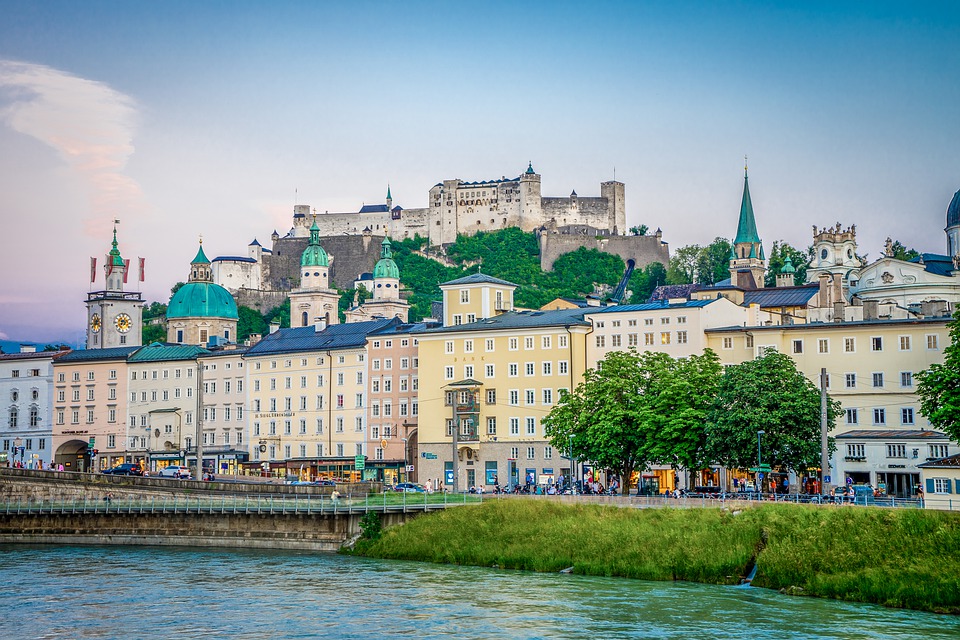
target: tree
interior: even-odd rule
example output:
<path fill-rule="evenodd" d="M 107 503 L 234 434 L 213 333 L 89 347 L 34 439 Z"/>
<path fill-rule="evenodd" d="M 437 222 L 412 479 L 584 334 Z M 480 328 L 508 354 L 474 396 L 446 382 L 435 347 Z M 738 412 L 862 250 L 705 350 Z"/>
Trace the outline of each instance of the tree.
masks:
<path fill-rule="evenodd" d="M 243 342 L 252 334 L 258 334 L 263 335 L 267 333 L 268 327 L 263 315 L 255 309 L 242 305 L 238 305 L 238 317 L 237 338 L 238 342 Z"/>
<path fill-rule="evenodd" d="M 703 248 L 695 244 L 682 247 L 676 250 L 670 258 L 667 273 L 667 284 L 691 284 L 696 282 L 697 270 L 698 263 L 702 249 Z"/>
<path fill-rule="evenodd" d="M 175 284 L 171 289 L 171 299 L 186 283 L 181 281 L 176 283 Z"/>
<path fill-rule="evenodd" d="M 761 357 L 727 368 L 721 378 L 715 403 L 709 414 L 707 449 L 712 460 L 729 468 L 748 468 L 757 466 L 758 431 L 764 431 L 762 438 L 762 458 L 764 463 L 801 472 L 820 463 L 820 393 L 818 388 L 798 370 L 791 357 L 772 350 L 766 350 Z M 840 402 L 828 400 L 828 426 L 832 426 L 841 409 Z M 830 452 L 836 449 L 832 437 L 829 442 Z"/>
<path fill-rule="evenodd" d="M 143 325 L 141 340 L 143 345 L 148 345 L 157 342 L 162 343 L 166 341 L 166 327 L 161 323 L 147 323 Z"/>
<path fill-rule="evenodd" d="M 950 344 L 943 349 L 944 358 L 942 364 L 933 364 L 927 369 L 917 374 L 917 393 L 921 401 L 920 411 L 934 427 L 943 431 L 954 441 L 960 440 L 960 311 L 957 311 L 948 325 Z"/>
<path fill-rule="evenodd" d="M 790 284 L 803 284 L 806 280 L 806 273 L 812 253 L 812 246 L 806 251 L 801 251 L 782 241 L 774 241 L 768 260 L 768 267 L 765 279 L 765 287 L 776 287 L 776 277 L 780 272 L 789 256 L 795 271 L 794 281 Z"/>
<path fill-rule="evenodd" d="M 654 463 L 676 464 L 699 464 L 705 453 L 706 436 L 704 419 L 713 402 L 712 393 L 721 367 L 713 352 L 687 359 L 675 360 L 666 354 L 657 352 L 638 353 L 632 350 L 608 352 L 596 369 L 589 369 L 573 393 L 563 392 L 557 404 L 543 420 L 545 432 L 552 445 L 561 451 L 573 450 L 576 458 L 616 471 L 622 479 L 622 492 L 627 495 L 632 474 Z"/>
<path fill-rule="evenodd" d="M 648 226 L 644 224 L 640 224 L 642 225 L 630 227 L 629 231 L 632 235 L 639 236 L 645 236 L 649 230 Z"/>
<path fill-rule="evenodd" d="M 629 304 L 640 304 L 646 302 L 657 287 L 666 284 L 667 271 L 663 264 L 659 262 L 653 262 L 645 267 L 641 270 L 635 270 L 628 284 L 628 288 L 632 293 Z"/>
<path fill-rule="evenodd" d="M 891 246 L 892 253 L 892 257 L 898 260 L 907 261 L 911 261 L 921 256 L 921 253 L 912 248 L 908 249 L 899 241 L 894 241 Z"/>
<path fill-rule="evenodd" d="M 718 236 L 713 242 L 700 250 L 696 264 L 697 282 L 704 285 L 713 285 L 730 277 L 729 268 L 730 262 L 731 242 Z"/>

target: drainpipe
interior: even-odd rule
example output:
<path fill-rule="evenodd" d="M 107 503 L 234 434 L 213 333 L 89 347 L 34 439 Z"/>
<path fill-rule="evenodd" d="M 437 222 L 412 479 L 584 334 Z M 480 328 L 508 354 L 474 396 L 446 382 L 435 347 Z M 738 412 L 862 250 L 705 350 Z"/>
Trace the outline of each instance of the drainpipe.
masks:
<path fill-rule="evenodd" d="M 198 366 L 197 387 L 197 408 L 198 406 L 196 425 L 196 442 L 197 464 L 197 472 L 195 478 L 197 480 L 202 480 L 203 469 L 202 458 L 203 449 L 202 448 L 202 433 L 203 387 L 203 363 L 198 354 L 196 362 Z"/>

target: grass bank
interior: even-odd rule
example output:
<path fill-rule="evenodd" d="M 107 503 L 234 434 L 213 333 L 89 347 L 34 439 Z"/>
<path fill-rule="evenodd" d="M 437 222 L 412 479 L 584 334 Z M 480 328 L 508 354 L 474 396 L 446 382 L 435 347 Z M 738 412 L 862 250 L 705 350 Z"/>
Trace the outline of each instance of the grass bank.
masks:
<path fill-rule="evenodd" d="M 737 584 L 756 561 L 755 586 L 782 590 L 786 593 L 833 598 L 944 613 L 960 614 L 960 514 L 907 509 L 893 510 L 847 507 L 823 508 L 794 505 L 769 505 L 737 511 L 716 509 L 631 509 L 535 500 L 507 499 L 433 513 L 385 531 L 377 541 L 360 540 L 354 553 L 373 557 L 547 572 L 573 567 L 573 573 L 652 580 L 683 580 L 716 584 Z"/>

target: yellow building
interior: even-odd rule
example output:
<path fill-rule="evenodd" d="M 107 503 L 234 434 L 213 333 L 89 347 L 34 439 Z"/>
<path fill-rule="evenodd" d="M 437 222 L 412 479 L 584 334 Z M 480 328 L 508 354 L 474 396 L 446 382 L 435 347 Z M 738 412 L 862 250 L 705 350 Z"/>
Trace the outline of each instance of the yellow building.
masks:
<path fill-rule="evenodd" d="M 844 412 L 830 433 L 837 438 L 838 449 L 832 459 L 830 473 L 833 484 L 846 483 L 870 484 L 888 494 L 903 497 L 914 496 L 920 481 L 919 463 L 958 451 L 945 434 L 933 430 L 928 420 L 920 415 L 915 376 L 932 364 L 942 362 L 942 350 L 948 343 L 947 316 L 905 320 L 880 320 L 741 327 L 709 328 L 705 330 L 708 346 L 718 353 L 723 364 L 736 364 L 752 359 L 771 348 L 791 356 L 804 374 L 819 387 L 821 369 L 826 368 L 828 394 L 841 403 Z M 802 480 L 793 477 L 791 484 Z"/>
<path fill-rule="evenodd" d="M 511 309 L 515 284 L 478 274 L 443 284 L 445 326 L 419 334 L 420 362 L 430 364 L 419 369 L 419 481 L 458 490 L 484 485 L 488 491 L 495 484 L 524 483 L 528 477 L 541 484 L 557 480 L 561 474 L 569 477 L 570 465 L 564 451 L 554 449 L 544 436 L 542 421 L 556 403 L 562 390 L 572 390 L 582 379 L 587 359 L 586 338 L 591 326 L 584 318 L 585 309 L 496 313 L 498 309 Z"/>
<path fill-rule="evenodd" d="M 367 455 L 366 419 L 367 363 L 367 335 L 400 322 L 396 319 L 340 324 L 323 328 L 319 325 L 276 330 L 249 349 L 244 356 L 247 372 L 249 441 L 252 461 L 282 474 L 297 473 L 305 477 L 345 477 L 356 481 L 362 477 L 356 460 Z"/>

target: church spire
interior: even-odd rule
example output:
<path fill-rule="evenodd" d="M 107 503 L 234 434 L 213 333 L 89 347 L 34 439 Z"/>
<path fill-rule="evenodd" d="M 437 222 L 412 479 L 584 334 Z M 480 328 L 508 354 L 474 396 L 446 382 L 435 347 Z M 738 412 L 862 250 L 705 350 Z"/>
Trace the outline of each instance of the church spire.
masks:
<path fill-rule="evenodd" d="M 761 243 L 760 239 L 758 235 L 749 188 L 747 168 L 745 161 L 744 174 L 744 183 L 741 207 L 737 233 L 733 244 L 742 243 Z"/>

